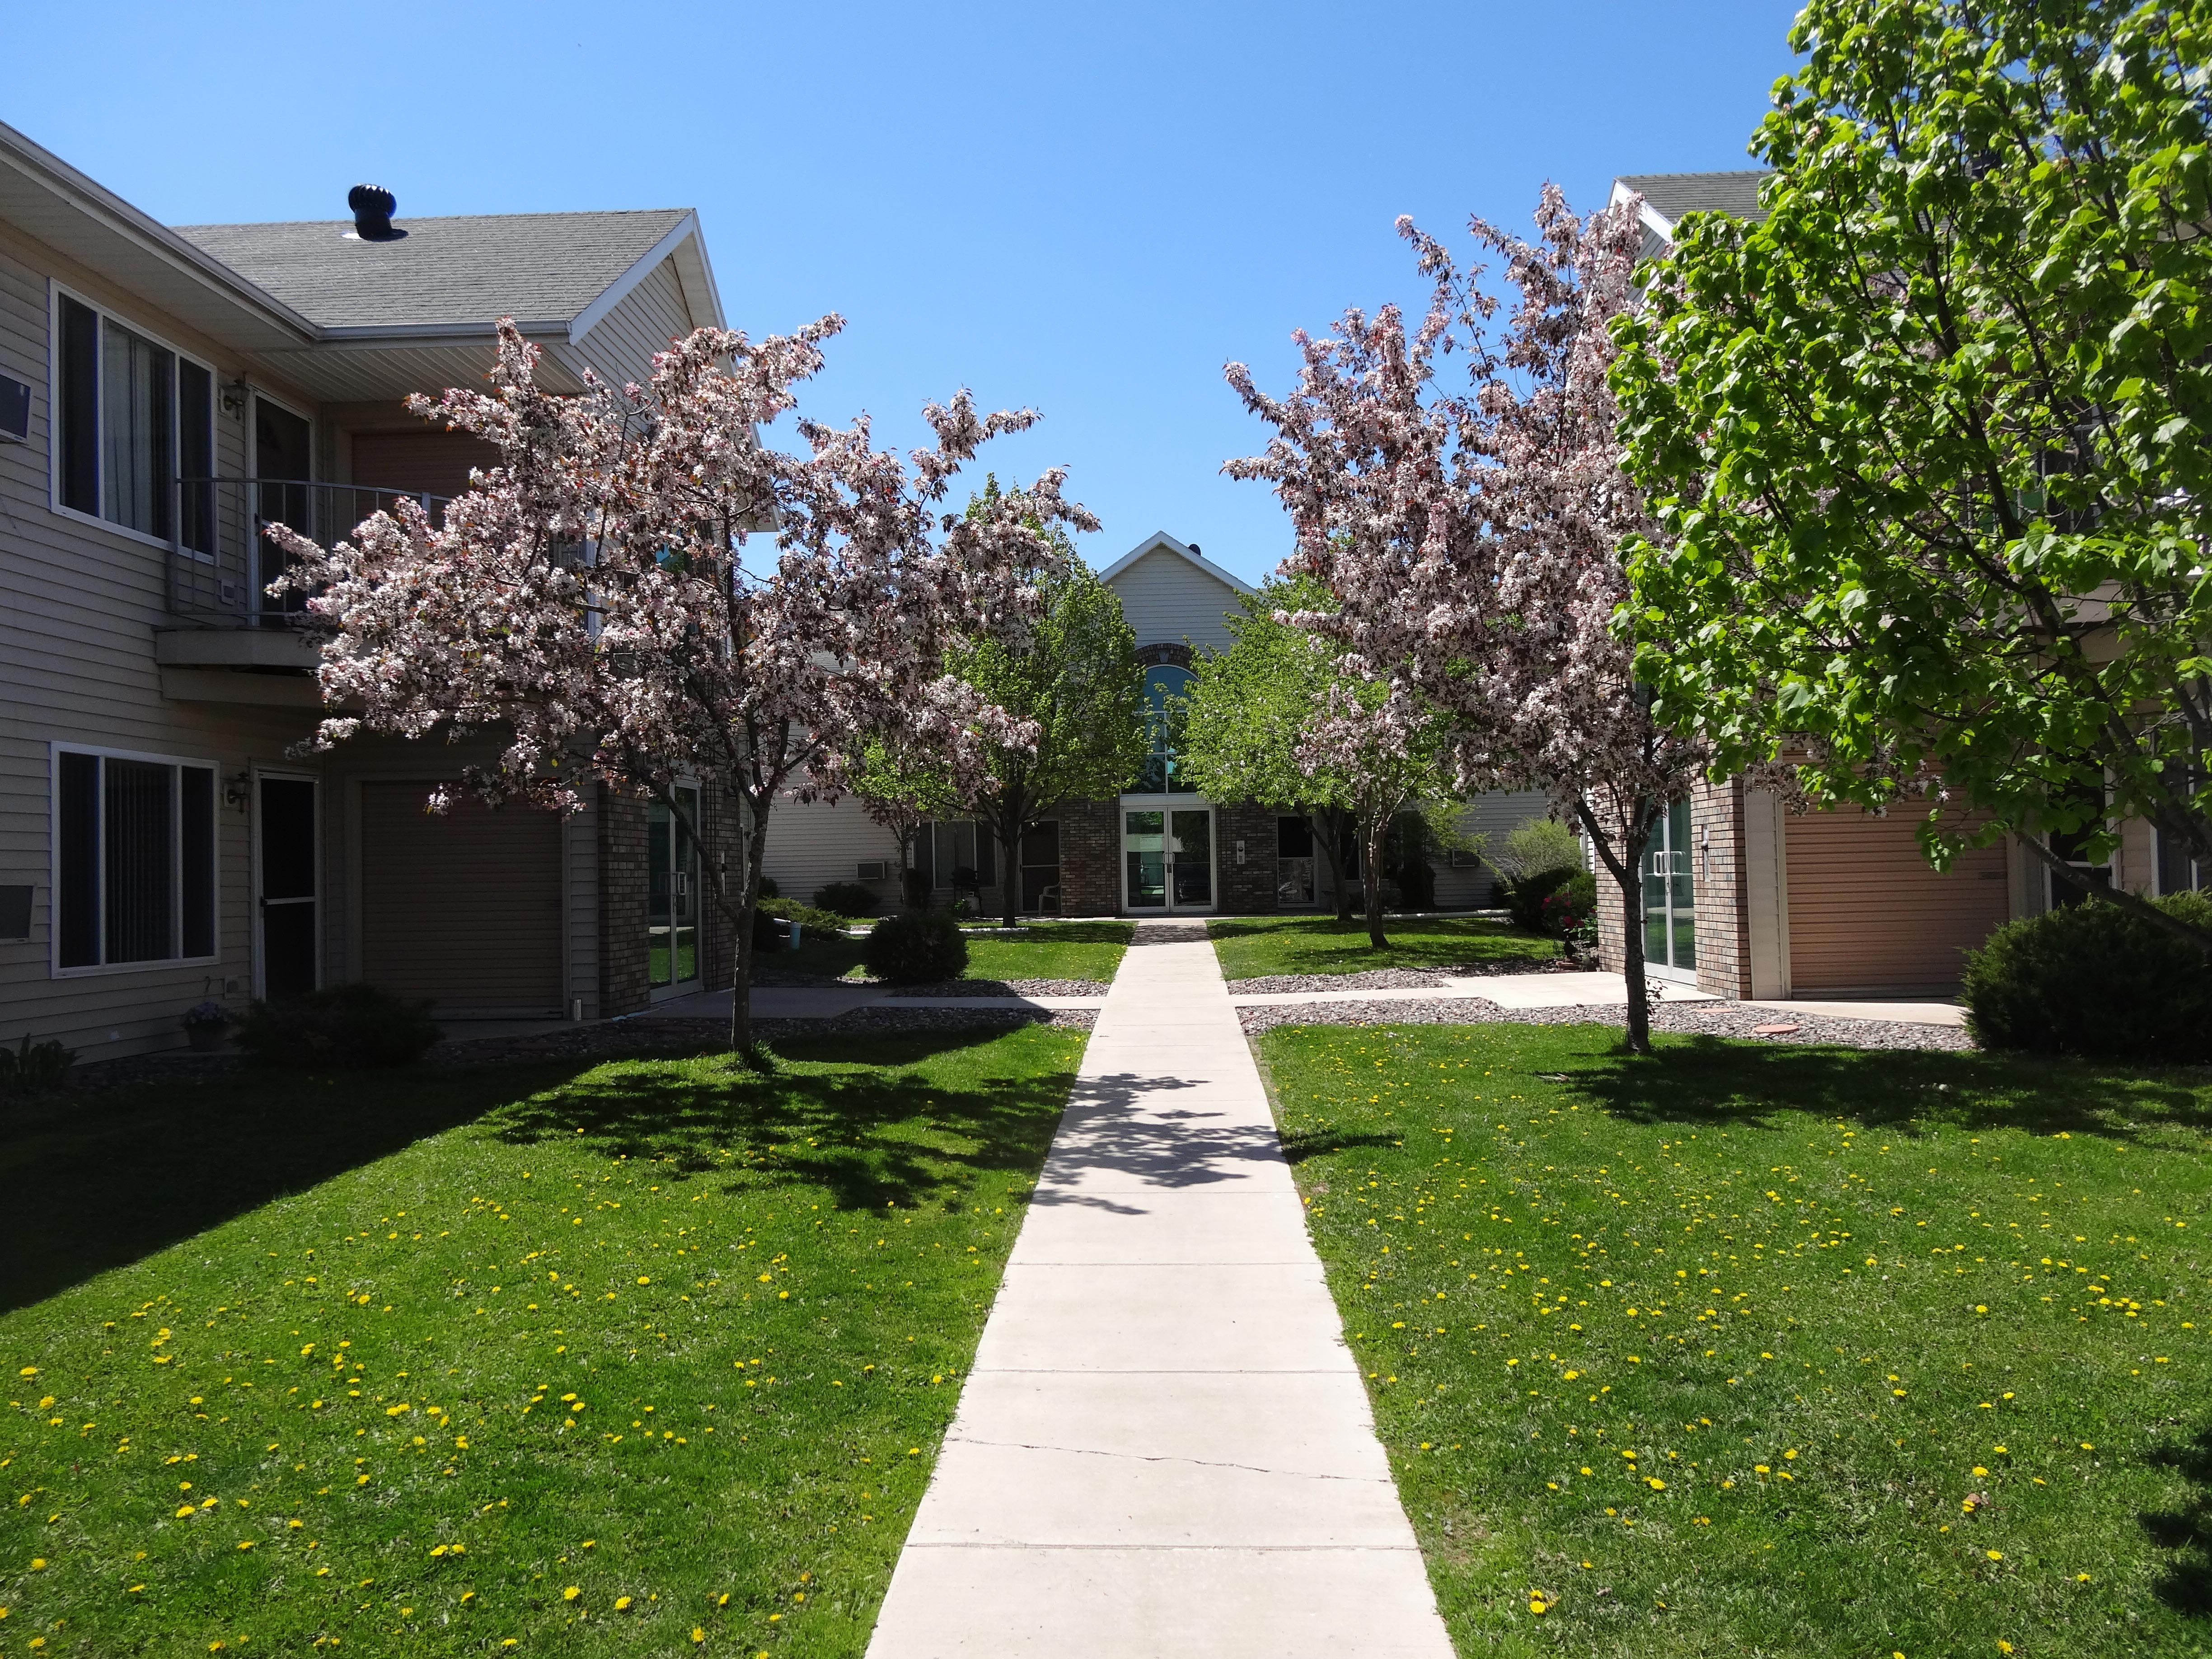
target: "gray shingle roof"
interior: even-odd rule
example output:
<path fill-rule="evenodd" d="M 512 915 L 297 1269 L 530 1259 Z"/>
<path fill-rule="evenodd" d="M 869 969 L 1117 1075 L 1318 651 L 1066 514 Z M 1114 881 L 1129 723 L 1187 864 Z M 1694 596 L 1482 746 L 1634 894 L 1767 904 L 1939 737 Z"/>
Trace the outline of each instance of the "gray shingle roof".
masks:
<path fill-rule="evenodd" d="M 323 328 L 487 325 L 503 314 L 524 323 L 567 322 L 585 310 L 687 216 L 688 209 L 459 216 L 395 220 L 404 237 L 367 243 L 353 237 L 350 220 L 177 227 L 175 232 Z"/>
<path fill-rule="evenodd" d="M 1759 185 L 1771 174 L 1766 169 L 1670 173 L 1622 176 L 1617 183 L 1642 195 L 1649 207 L 1672 227 L 1691 211 L 1716 211 L 1755 222 L 1765 216 L 1758 202 Z"/>

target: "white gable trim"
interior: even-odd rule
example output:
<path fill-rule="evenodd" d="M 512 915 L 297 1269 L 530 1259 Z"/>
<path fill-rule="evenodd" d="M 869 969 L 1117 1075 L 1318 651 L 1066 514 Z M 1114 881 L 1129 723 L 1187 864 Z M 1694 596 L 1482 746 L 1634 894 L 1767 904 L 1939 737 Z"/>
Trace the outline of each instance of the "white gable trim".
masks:
<path fill-rule="evenodd" d="M 1175 554 L 1200 571 L 1240 594 L 1249 595 L 1258 591 L 1176 538 L 1161 531 L 1152 535 L 1099 575 L 1102 582 L 1109 584 L 1152 552 L 1164 550 Z"/>
<path fill-rule="evenodd" d="M 662 262 L 675 255 L 683 244 L 700 235 L 696 212 L 688 211 L 672 229 L 568 325 L 568 343 L 576 344 Z M 686 284 L 686 302 L 696 302 Z M 719 305 L 714 305 L 715 320 L 719 323 Z M 708 285 L 709 301 L 712 304 L 711 279 Z"/>
<path fill-rule="evenodd" d="M 1674 223 L 1659 212 L 1647 198 L 1639 202 L 1638 222 L 1665 242 L 1670 243 L 1674 240 Z M 1607 206 L 1617 206 L 1635 193 L 1622 179 L 1615 178 Z"/>

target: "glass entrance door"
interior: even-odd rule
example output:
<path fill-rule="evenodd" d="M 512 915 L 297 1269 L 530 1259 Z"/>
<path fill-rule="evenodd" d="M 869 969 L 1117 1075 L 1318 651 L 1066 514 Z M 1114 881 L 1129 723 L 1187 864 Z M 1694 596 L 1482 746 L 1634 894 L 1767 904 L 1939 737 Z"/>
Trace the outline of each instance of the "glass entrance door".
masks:
<path fill-rule="evenodd" d="M 303 994 L 317 988 L 319 948 L 317 785 L 313 779 L 261 775 L 256 777 L 255 863 L 258 995 L 271 1001 Z"/>
<path fill-rule="evenodd" d="M 1642 881 L 1644 916 L 1644 957 L 1647 963 L 1689 973 L 1695 969 L 1694 886 L 1690 802 L 1675 801 L 1656 828 L 1646 850 Z"/>
<path fill-rule="evenodd" d="M 1212 812 L 1209 807 L 1124 808 L 1124 907 L 1132 911 L 1211 911 L 1214 907 Z"/>
<path fill-rule="evenodd" d="M 695 988 L 701 974 L 699 944 L 699 850 L 684 823 L 665 801 L 655 800 L 648 807 L 647 841 L 649 884 L 647 927 L 650 985 L 656 992 Z M 690 823 L 698 823 L 698 790 L 680 785 L 675 792 Z"/>

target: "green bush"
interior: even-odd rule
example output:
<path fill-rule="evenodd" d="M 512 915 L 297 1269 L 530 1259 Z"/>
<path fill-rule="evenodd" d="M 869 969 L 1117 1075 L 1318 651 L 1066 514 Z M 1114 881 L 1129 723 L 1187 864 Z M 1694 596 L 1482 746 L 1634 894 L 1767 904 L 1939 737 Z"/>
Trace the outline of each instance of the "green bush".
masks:
<path fill-rule="evenodd" d="M 807 933 L 842 933 L 851 919 L 829 909 L 818 908 L 794 900 L 775 899 L 763 902 L 759 907 L 760 914 L 800 924 Z"/>
<path fill-rule="evenodd" d="M 1509 886 L 1549 870 L 1581 868 L 1583 860 L 1580 844 L 1571 827 L 1552 817 L 1530 817 L 1506 835 L 1495 851 L 1486 848 L 1483 858 Z"/>
<path fill-rule="evenodd" d="M 1573 866 L 1554 866 L 1536 871 L 1504 884 L 1504 894 L 1509 915 L 1515 926 L 1531 932 L 1548 932 L 1545 914 L 1546 902 L 1578 876 L 1589 874 Z M 1591 903 L 1595 904 L 1595 884 Z"/>
<path fill-rule="evenodd" d="M 15 1049 L 0 1046 L 0 1094 L 27 1094 L 59 1085 L 76 1059 L 76 1053 L 55 1039 L 33 1043 L 27 1032 Z"/>
<path fill-rule="evenodd" d="M 358 1069 L 404 1064 L 416 1059 L 443 1034 L 428 1015 L 428 1002 L 410 1002 L 363 982 L 337 985 L 276 1002 L 255 1001 L 240 1022 L 234 1041 L 255 1063 L 309 1069 Z"/>
<path fill-rule="evenodd" d="M 2072 1054 L 2105 1058 L 2188 1061 L 2212 1060 L 2212 954 L 2114 904 L 2093 900 L 2004 925 L 1978 951 L 1969 951 L 1961 994 L 1972 1032 L 1984 1047 Z M 2154 902 L 2164 911 L 2212 929 L 2212 897 L 2185 892 Z"/>
<path fill-rule="evenodd" d="M 866 886 L 855 882 L 836 882 L 825 885 L 815 892 L 813 904 L 818 909 L 848 918 L 862 918 L 873 915 L 878 908 L 877 898 Z"/>
<path fill-rule="evenodd" d="M 871 976 L 892 984 L 927 983 L 957 979 L 966 970 L 969 946 L 952 915 L 942 909 L 903 911 L 878 922 L 866 941 L 862 960 Z"/>
<path fill-rule="evenodd" d="M 1594 875 L 1589 871 L 1578 869 L 1568 872 L 1567 879 L 1543 900 L 1540 908 L 1541 930 L 1564 939 L 1590 925 L 1595 916 L 1596 885 Z"/>
<path fill-rule="evenodd" d="M 759 879 L 757 896 L 762 901 L 780 897 L 780 888 L 775 878 L 764 874 Z"/>

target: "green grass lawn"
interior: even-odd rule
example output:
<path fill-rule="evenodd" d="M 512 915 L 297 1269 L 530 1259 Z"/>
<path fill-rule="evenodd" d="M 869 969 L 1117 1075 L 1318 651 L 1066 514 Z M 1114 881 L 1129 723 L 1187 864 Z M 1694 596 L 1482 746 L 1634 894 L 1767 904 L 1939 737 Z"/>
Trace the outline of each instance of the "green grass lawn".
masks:
<path fill-rule="evenodd" d="M 1527 933 L 1498 921 L 1472 917 L 1386 919 L 1387 950 L 1376 951 L 1370 943 L 1364 921 L 1339 923 L 1330 917 L 1280 916 L 1214 919 L 1208 927 L 1226 979 L 1231 981 L 1279 975 L 1337 975 L 1377 969 L 1527 961 L 1531 966 L 1556 958 L 1559 952 L 1558 941 Z"/>
<path fill-rule="evenodd" d="M 1452 1636 L 1462 1655 L 2185 1655 L 2212 1648 L 2212 1085 L 2205 1076 L 1948 1054 L 1818 1050 L 1664 1037 L 1650 1060 L 1620 1056 L 1617 1031 L 1591 1027 L 1282 1028 L 1259 1040 L 1312 1224 Z"/>
<path fill-rule="evenodd" d="M 1032 1026 L 1002 1035 L 934 1033 L 781 1043 L 781 1074 L 766 1079 L 709 1059 L 334 1079 L 257 1078 L 93 1101 L 0 1138 L 0 1654 L 55 1656 L 547 1653 L 857 1655 L 863 1648 L 1080 1054 L 1082 1034 Z"/>
<path fill-rule="evenodd" d="M 1049 979 L 1111 981 L 1133 932 L 1133 923 L 1120 920 L 1030 923 L 1019 937 L 998 935 L 979 930 L 969 933 L 969 960 L 966 977 L 994 980 Z M 799 951 L 770 955 L 761 963 L 765 973 L 799 972 L 860 977 L 864 942 L 860 938 L 826 939 L 807 933 Z"/>

